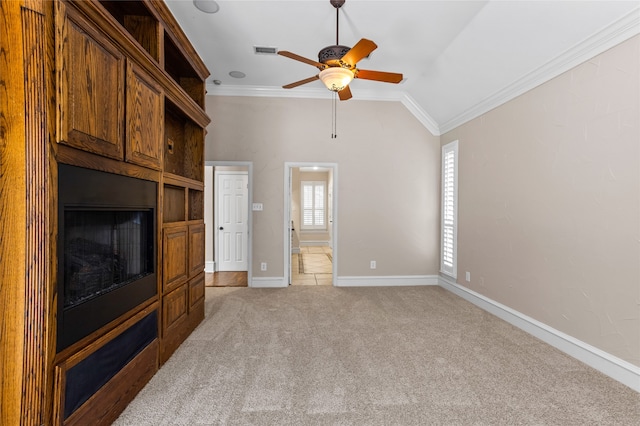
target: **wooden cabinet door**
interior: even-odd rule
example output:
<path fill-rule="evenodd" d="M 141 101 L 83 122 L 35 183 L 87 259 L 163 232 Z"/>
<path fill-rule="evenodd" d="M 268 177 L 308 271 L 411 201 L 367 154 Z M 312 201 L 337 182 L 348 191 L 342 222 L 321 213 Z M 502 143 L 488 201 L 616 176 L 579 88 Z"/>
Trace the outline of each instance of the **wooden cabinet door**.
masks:
<path fill-rule="evenodd" d="M 189 277 L 193 277 L 204 271 L 205 261 L 205 228 L 204 224 L 189 225 Z"/>
<path fill-rule="evenodd" d="M 57 18 L 60 22 L 56 39 L 57 47 L 56 66 L 59 78 L 58 83 L 58 108 L 60 128 L 59 135 L 60 142 L 77 148 L 119 160 L 123 160 L 124 120 L 124 83 L 125 59 L 123 55 L 102 33 L 95 29 L 71 6 L 67 7 L 61 2 L 57 2 L 58 11 Z"/>
<path fill-rule="evenodd" d="M 177 227 L 165 228 L 163 234 L 163 286 L 164 292 L 176 287 L 186 281 L 188 274 L 188 238 L 186 225 Z"/>
<path fill-rule="evenodd" d="M 205 276 L 202 272 L 199 276 L 193 279 L 189 283 L 189 308 L 190 310 L 199 302 L 204 299 L 205 295 Z"/>
<path fill-rule="evenodd" d="M 163 146 L 163 132 L 164 116 L 163 93 L 161 87 L 141 69 L 129 61 L 127 65 L 126 116 L 127 129 L 126 136 L 126 161 L 158 170 L 161 168 Z"/>
<path fill-rule="evenodd" d="M 187 308 L 188 304 L 187 285 L 183 285 L 163 297 L 163 337 L 167 337 L 167 332 L 173 325 L 177 324 L 180 319 L 186 316 L 188 312 Z"/>

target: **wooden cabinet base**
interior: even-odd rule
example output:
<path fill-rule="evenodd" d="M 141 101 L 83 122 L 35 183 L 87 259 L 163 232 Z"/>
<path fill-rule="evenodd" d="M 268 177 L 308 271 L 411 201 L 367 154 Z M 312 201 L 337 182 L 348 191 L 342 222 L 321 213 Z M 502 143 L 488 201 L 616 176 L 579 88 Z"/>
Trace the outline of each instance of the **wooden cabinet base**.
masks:
<path fill-rule="evenodd" d="M 164 364 L 171 356 L 180 345 L 204 318 L 204 298 L 191 307 L 188 315 L 183 317 L 166 330 L 160 344 L 160 365 Z"/>
<path fill-rule="evenodd" d="M 64 421 L 64 425 L 110 425 L 120 414 L 157 371 L 158 361 L 158 340 L 156 339 L 144 349 L 84 404 Z"/>

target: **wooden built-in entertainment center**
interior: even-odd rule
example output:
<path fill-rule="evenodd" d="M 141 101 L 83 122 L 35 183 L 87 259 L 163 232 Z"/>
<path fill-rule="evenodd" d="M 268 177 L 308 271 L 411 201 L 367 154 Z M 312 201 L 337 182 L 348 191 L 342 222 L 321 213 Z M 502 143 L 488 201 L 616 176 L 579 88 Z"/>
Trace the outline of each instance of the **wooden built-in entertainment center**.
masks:
<path fill-rule="evenodd" d="M 205 112 L 205 79 L 210 75 L 163 1 L 41 0 L 0 1 L 0 346 L 2 389 L 0 396 L 0 425 L 65 425 L 110 424 L 204 318 L 204 140 L 209 118 Z M 83 226 L 91 231 L 100 220 L 113 221 L 112 230 L 89 241 L 75 236 Z M 129 286 L 133 278 L 142 280 L 139 287 L 120 294 L 103 283 Z M 102 235 L 109 234 L 111 251 L 92 261 L 103 249 Z M 75 297 L 83 307 L 72 315 L 66 301 Z M 76 288 L 85 280 L 98 289 L 84 293 Z M 132 247 L 144 246 L 140 254 L 127 254 L 124 241 Z M 100 315 L 90 328 L 79 327 L 84 314 L 88 321 Z M 85 299 L 96 300 L 108 293 L 101 305 L 83 305 Z M 120 190 L 131 194 L 123 206 L 114 205 L 121 198 Z M 86 210 L 90 219 L 79 220 L 80 226 L 71 220 Z M 66 280 L 73 274 L 74 289 L 67 291 Z M 114 262 L 123 278 L 113 278 Z M 62 327 L 75 327 L 79 329 L 61 333 Z M 71 246 L 83 248 L 68 255 Z M 68 196 L 72 189 L 81 195 Z"/>

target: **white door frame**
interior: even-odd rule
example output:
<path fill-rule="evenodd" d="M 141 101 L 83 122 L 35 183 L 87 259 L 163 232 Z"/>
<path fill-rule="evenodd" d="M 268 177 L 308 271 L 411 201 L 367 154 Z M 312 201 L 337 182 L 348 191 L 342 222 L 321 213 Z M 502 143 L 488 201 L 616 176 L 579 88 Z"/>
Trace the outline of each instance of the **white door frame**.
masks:
<path fill-rule="evenodd" d="M 252 278 L 252 237 L 253 233 L 252 214 L 251 205 L 252 207 L 253 191 L 253 162 L 239 161 L 205 161 L 205 166 L 214 166 L 214 180 L 215 178 L 215 167 L 227 166 L 236 167 L 243 167 L 247 169 L 248 173 L 248 189 L 247 206 L 248 212 L 247 259 L 248 263 L 247 274 L 247 280 L 248 286 L 251 286 Z M 215 180 L 212 190 L 214 193 L 212 198 L 214 217 L 213 230 L 212 228 L 214 239 L 214 261 L 217 261 L 218 257 L 218 241 L 216 229 L 218 228 L 217 217 L 218 219 L 217 208 L 217 194 L 215 194 L 216 186 Z"/>
<path fill-rule="evenodd" d="M 292 173 L 292 168 L 307 167 L 312 167 L 327 168 L 332 170 L 333 181 L 332 192 L 333 195 L 331 216 L 333 220 L 331 233 L 332 249 L 332 285 L 335 286 L 337 281 L 338 261 L 338 213 L 338 163 L 296 162 L 285 162 L 284 185 L 284 224 L 283 228 L 284 242 L 284 262 L 285 286 L 289 284 L 288 281 L 291 269 L 291 240 L 290 236 L 291 216 L 291 195 L 290 184 Z"/>

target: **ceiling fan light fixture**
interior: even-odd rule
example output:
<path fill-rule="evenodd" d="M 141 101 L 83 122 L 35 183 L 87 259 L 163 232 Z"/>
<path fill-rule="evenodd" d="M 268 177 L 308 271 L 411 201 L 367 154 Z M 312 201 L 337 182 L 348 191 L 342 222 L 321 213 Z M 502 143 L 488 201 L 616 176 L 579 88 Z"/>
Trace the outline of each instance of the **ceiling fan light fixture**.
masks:
<path fill-rule="evenodd" d="M 319 78 L 327 88 L 331 91 L 338 92 L 342 90 L 353 80 L 354 76 L 353 72 L 349 69 L 338 67 L 332 67 L 322 70 L 319 74 Z"/>

